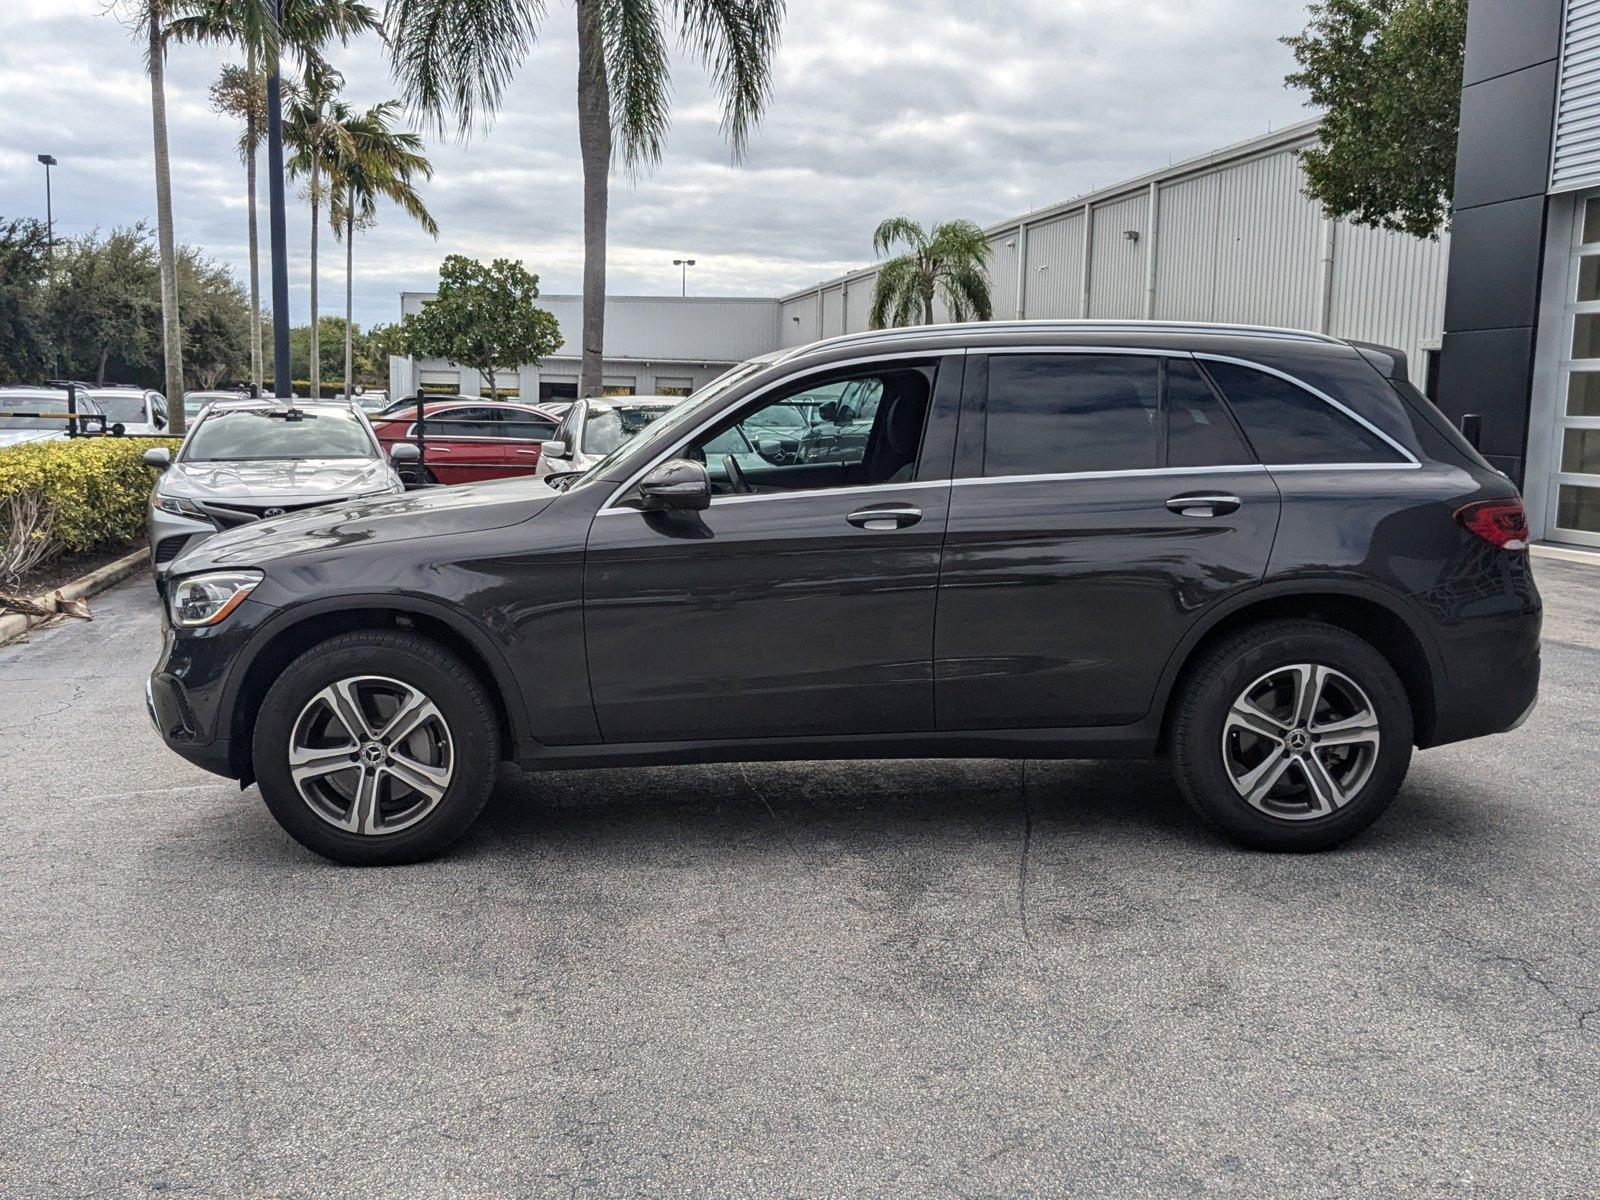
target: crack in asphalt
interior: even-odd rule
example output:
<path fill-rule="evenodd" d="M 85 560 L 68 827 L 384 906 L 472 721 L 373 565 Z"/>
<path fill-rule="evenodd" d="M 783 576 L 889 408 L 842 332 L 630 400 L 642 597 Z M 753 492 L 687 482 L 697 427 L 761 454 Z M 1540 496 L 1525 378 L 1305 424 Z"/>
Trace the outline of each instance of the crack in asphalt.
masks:
<path fill-rule="evenodd" d="M 1023 834 L 1018 867 L 1018 902 L 1019 922 L 1024 940 L 1031 946 L 1033 941 L 1029 921 L 1027 901 L 1027 893 L 1033 825 L 1028 795 L 1028 760 L 1024 759 L 1020 761 L 1020 786 L 1023 815 Z"/>

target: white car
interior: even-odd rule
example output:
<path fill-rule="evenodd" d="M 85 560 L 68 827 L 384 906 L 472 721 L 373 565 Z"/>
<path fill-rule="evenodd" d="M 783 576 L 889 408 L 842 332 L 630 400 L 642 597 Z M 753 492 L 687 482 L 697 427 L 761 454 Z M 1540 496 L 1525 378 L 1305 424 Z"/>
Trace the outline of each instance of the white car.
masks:
<path fill-rule="evenodd" d="M 11 446 L 66 437 L 69 429 L 68 394 L 63 388 L 20 385 L 0 386 L 0 447 Z M 97 417 L 101 410 L 100 405 L 81 390 L 77 399 L 76 410 L 82 417 Z M 81 432 L 97 434 L 101 432 L 100 422 L 96 420 L 80 421 Z"/>
<path fill-rule="evenodd" d="M 626 442 L 647 426 L 683 402 L 684 397 L 647 395 L 580 399 L 567 410 L 551 439 L 543 442 L 535 471 L 536 477 L 585 470 Z"/>
<path fill-rule="evenodd" d="M 91 389 L 88 394 L 104 412 L 109 426 L 113 432 L 119 424 L 123 433 L 152 435 L 166 432 L 168 425 L 167 403 L 163 395 L 156 391 L 133 386 L 116 385 Z"/>

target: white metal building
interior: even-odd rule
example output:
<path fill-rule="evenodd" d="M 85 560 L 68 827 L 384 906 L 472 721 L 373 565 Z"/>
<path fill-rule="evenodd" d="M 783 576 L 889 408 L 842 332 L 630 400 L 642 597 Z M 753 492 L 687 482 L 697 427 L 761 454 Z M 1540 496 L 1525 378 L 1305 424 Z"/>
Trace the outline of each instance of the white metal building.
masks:
<path fill-rule="evenodd" d="M 604 385 L 609 392 L 631 394 L 688 394 L 738 362 L 773 349 L 778 345 L 778 300 L 758 298 L 696 298 L 618 296 L 607 298 Z M 582 297 L 573 295 L 540 296 L 538 303 L 556 316 L 565 343 L 557 353 L 540 363 L 497 375 L 497 387 L 529 399 L 568 399 L 577 397 Z M 479 395 L 488 384 L 477 371 L 441 360 L 395 357 L 390 360 L 390 395 L 399 397 L 423 390 Z M 401 315 L 417 313 L 434 292 L 404 292 L 401 296 Z"/>
<path fill-rule="evenodd" d="M 1316 202 L 1307 197 L 1297 151 L 1314 143 L 1317 124 L 1313 119 L 988 227 L 993 253 L 991 273 L 996 318 L 1148 318 L 1292 326 L 1390 345 L 1408 352 L 1414 382 L 1424 387 L 1438 355 L 1443 326 L 1447 245 L 1327 220 Z M 782 297 L 781 337 L 784 347 L 866 328 L 876 268 L 870 267 Z"/>

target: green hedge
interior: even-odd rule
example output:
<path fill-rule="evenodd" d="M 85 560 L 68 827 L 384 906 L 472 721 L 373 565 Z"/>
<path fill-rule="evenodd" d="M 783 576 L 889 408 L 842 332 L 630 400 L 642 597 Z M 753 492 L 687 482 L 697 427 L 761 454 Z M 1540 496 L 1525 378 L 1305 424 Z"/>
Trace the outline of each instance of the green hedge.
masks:
<path fill-rule="evenodd" d="M 9 498 L 32 492 L 49 512 L 50 553 L 87 550 L 100 545 L 129 541 L 145 533 L 146 507 L 155 472 L 140 461 L 146 449 L 165 446 L 176 454 L 178 439 L 96 437 L 54 440 L 0 449 L 0 524 L 8 521 Z"/>

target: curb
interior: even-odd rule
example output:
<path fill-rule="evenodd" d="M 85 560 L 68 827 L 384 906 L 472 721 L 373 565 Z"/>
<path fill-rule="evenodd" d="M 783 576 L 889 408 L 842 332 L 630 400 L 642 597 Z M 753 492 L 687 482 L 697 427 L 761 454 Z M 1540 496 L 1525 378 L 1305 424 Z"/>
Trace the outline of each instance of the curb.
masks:
<path fill-rule="evenodd" d="M 149 552 L 148 547 L 141 547 L 130 553 L 46 594 L 34 597 L 35 601 L 45 606 L 84 599 L 104 591 L 138 571 L 146 562 Z M 43 617 L 30 617 L 16 612 L 0 616 L 0 646 L 5 645 L 26 633 L 32 627 L 49 618 Z"/>
<path fill-rule="evenodd" d="M 1592 566 L 1600 565 L 1600 551 L 1551 545 L 1540 543 L 1534 543 L 1529 548 L 1531 553 L 1536 557 L 1546 558 Z"/>

